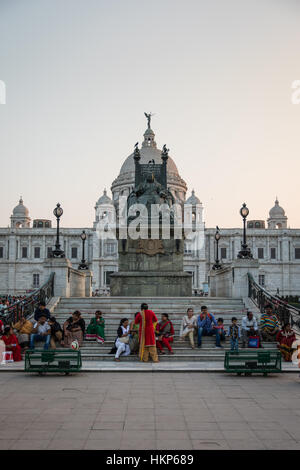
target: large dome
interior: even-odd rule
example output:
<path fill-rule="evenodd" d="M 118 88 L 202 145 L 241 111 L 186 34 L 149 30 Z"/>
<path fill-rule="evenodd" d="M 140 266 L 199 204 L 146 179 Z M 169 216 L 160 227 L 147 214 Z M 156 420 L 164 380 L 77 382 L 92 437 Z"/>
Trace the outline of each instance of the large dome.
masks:
<path fill-rule="evenodd" d="M 134 187 L 135 177 L 135 170 L 134 153 L 130 154 L 122 164 L 119 175 L 113 182 L 111 188 L 114 201 L 117 201 L 120 195 L 124 195 L 128 196 Z M 167 161 L 167 182 L 169 190 L 170 190 L 175 198 L 184 202 L 187 188 L 185 181 L 180 176 L 176 165 L 173 159 L 170 156 Z M 155 139 L 155 135 L 152 129 L 148 127 L 144 134 L 144 140 L 140 150 L 141 164 L 146 164 L 153 160 L 157 164 L 161 164 L 162 160 L 161 156 L 162 150 L 157 149 Z"/>
<path fill-rule="evenodd" d="M 140 161 L 141 164 L 147 164 L 150 160 L 154 159 L 156 164 L 162 164 L 161 155 L 162 150 L 152 147 L 142 147 L 140 151 L 141 160 Z M 133 156 L 133 152 L 131 155 L 127 157 L 120 170 L 120 175 L 127 173 L 135 173 L 135 165 Z M 173 173 L 178 175 L 178 170 L 175 163 L 173 159 L 169 156 L 167 163 L 167 173 Z"/>

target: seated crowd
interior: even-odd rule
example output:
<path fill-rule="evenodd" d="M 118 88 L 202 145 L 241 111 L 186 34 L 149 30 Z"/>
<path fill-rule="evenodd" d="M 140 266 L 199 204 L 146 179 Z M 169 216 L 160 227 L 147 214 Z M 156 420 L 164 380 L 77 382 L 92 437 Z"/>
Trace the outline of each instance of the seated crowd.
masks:
<path fill-rule="evenodd" d="M 189 307 L 181 322 L 179 339 L 182 343 L 187 338 L 192 349 L 195 349 L 195 340 L 199 349 L 202 347 L 202 337 L 207 336 L 215 336 L 215 342 L 216 348 L 223 348 L 221 342 L 228 338 L 231 351 L 239 351 L 239 340 L 241 340 L 241 347 L 263 348 L 262 342 L 275 341 L 285 361 L 291 361 L 293 349 L 292 345 L 296 338 L 290 324 L 286 324 L 281 328 L 277 317 L 273 312 L 272 305 L 267 305 L 261 317 L 259 327 L 257 320 L 250 310 L 242 319 L 240 327 L 237 318 L 232 317 L 230 325 L 225 329 L 223 317 L 217 318 L 202 305 L 200 315 L 195 315 L 193 308 Z M 55 317 L 51 315 L 44 302 L 41 302 L 35 311 L 33 320 L 22 318 L 10 326 L 5 327 L 0 319 L 0 338 L 5 345 L 6 351 L 11 351 L 15 362 L 22 360 L 21 353 L 29 349 L 34 350 L 37 343 L 44 343 L 43 349 L 56 349 L 57 345 L 67 348 L 80 348 L 84 339 L 88 341 L 94 340 L 101 344 L 105 343 L 105 321 L 100 310 L 96 311 L 87 328 L 80 312 L 76 310 L 61 326 Z M 121 356 L 127 356 L 131 354 L 140 354 L 141 350 L 140 342 L 142 323 L 141 313 L 137 311 L 131 323 L 127 317 L 120 320 L 114 345 L 110 353 L 115 355 L 115 360 L 119 361 Z M 169 354 L 174 354 L 172 347 L 175 331 L 168 314 L 162 313 L 160 322 L 151 310 L 146 311 L 153 313 L 153 337 L 156 359 L 158 354 L 165 354 L 164 347 L 168 350 Z"/>
<path fill-rule="evenodd" d="M 14 296 L 8 295 L 6 296 L 0 296 L 0 312 L 16 303 L 23 300 L 27 297 L 23 295 L 19 296 Z"/>

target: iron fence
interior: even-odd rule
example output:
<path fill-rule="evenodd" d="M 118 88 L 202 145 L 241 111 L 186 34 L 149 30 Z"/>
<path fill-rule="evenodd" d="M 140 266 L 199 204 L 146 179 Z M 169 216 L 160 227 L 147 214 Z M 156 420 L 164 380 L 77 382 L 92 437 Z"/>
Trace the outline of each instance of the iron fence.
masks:
<path fill-rule="evenodd" d="M 249 290 L 249 296 L 262 313 L 264 312 L 265 306 L 269 304 L 272 305 L 273 312 L 277 315 L 278 319 L 282 325 L 289 322 L 294 329 L 295 325 L 300 332 L 300 310 L 277 297 L 267 292 L 263 287 L 256 283 L 252 275 L 248 272 Z"/>
<path fill-rule="evenodd" d="M 55 273 L 51 273 L 49 279 L 41 287 L 25 297 L 25 298 L 16 302 L 2 310 L 0 314 L 0 318 L 5 325 L 9 325 L 18 321 L 22 317 L 29 318 L 34 312 L 36 307 L 42 302 L 48 303 L 54 294 L 54 277 Z"/>

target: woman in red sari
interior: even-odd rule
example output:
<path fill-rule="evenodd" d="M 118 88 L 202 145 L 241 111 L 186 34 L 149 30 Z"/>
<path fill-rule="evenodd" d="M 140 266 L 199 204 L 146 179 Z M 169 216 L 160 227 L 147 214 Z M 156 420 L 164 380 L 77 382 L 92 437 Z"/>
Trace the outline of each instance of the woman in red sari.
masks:
<path fill-rule="evenodd" d="M 163 346 L 166 346 L 169 351 L 170 354 L 174 354 L 170 344 L 171 342 L 172 344 L 175 331 L 174 333 L 174 328 L 172 323 L 169 319 L 167 314 L 162 314 L 162 320 L 157 324 L 156 331 L 158 335 L 158 338 L 156 342 L 157 347 L 159 350 L 161 354 L 165 354 L 163 350 Z"/>
<path fill-rule="evenodd" d="M 286 362 L 291 362 L 292 360 L 292 351 L 293 353 L 292 345 L 296 338 L 295 334 L 291 327 L 290 323 L 286 323 L 277 335 L 276 338 L 277 342 L 277 346 Z"/>
<path fill-rule="evenodd" d="M 148 309 L 148 305 L 144 303 L 141 306 L 141 312 L 136 315 L 135 320 L 135 324 L 139 324 L 139 343 L 140 345 L 139 350 L 139 354 L 140 360 L 144 362 L 148 362 L 150 356 L 153 362 L 159 362 L 157 355 L 155 335 L 155 326 L 154 326 L 157 321 L 157 317 L 153 311 Z"/>
<path fill-rule="evenodd" d="M 13 334 L 13 330 L 12 327 L 8 326 L 4 328 L 4 333 L 1 339 L 2 339 L 6 346 L 6 351 L 12 351 L 13 355 L 13 359 L 15 363 L 22 360 L 21 352 L 21 348 L 18 342 L 18 341 L 17 337 Z"/>

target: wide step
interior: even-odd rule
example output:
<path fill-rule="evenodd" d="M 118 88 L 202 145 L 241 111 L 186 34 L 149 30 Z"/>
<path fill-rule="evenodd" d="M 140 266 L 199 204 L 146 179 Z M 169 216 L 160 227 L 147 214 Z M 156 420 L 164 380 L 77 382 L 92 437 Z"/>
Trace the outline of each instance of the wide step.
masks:
<path fill-rule="evenodd" d="M 102 310 L 105 321 L 105 330 L 106 340 L 103 345 L 94 341 L 84 341 L 81 349 L 82 359 L 86 361 L 114 361 L 114 355 L 109 353 L 114 344 L 120 319 L 126 317 L 131 321 L 134 317 L 134 313 L 139 310 L 142 302 L 146 300 L 149 306 L 156 314 L 160 321 L 162 313 L 168 313 L 170 318 L 173 323 L 175 332 L 175 340 L 172 344 L 173 355 L 168 354 L 167 349 L 165 355 L 159 355 L 159 359 L 164 362 L 183 361 L 199 361 L 203 362 L 224 361 L 225 352 L 230 350 L 229 340 L 222 342 L 224 349 L 215 349 L 215 337 L 203 337 L 202 348 L 191 349 L 188 341 L 178 342 L 182 318 L 189 306 L 193 307 L 195 314 L 199 314 L 202 305 L 207 305 L 209 312 L 214 314 L 216 318 L 220 317 L 224 319 L 225 330 L 230 323 L 233 316 L 237 317 L 239 324 L 246 311 L 245 307 L 241 299 L 216 298 L 204 297 L 166 298 L 167 297 L 153 298 L 94 297 L 90 298 L 62 298 L 56 307 L 53 313 L 58 321 L 62 324 L 68 319 L 73 311 L 79 310 L 86 323 L 87 327 L 96 310 Z M 140 361 L 136 355 L 132 355 L 125 357 L 120 357 L 121 361 L 131 362 Z M 276 343 L 263 343 L 264 348 L 272 350 L 276 349 Z M 195 347 L 198 341 L 195 337 Z M 245 352 L 249 349 L 241 349 Z"/>

